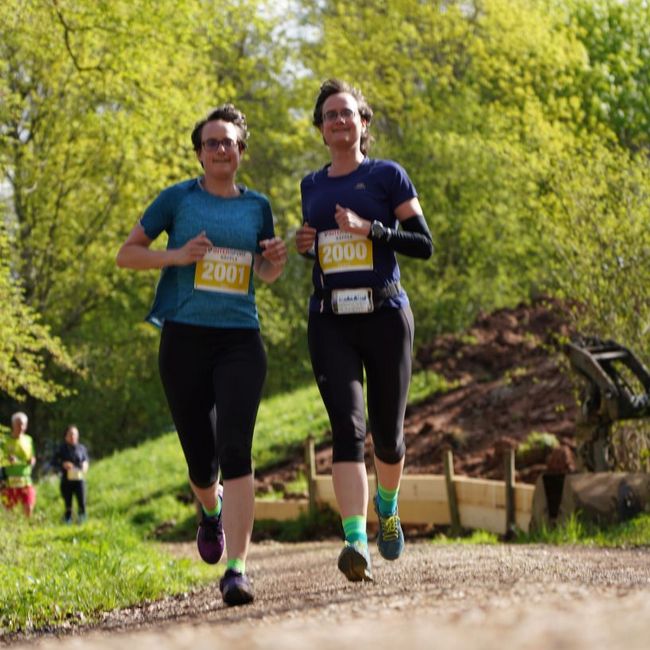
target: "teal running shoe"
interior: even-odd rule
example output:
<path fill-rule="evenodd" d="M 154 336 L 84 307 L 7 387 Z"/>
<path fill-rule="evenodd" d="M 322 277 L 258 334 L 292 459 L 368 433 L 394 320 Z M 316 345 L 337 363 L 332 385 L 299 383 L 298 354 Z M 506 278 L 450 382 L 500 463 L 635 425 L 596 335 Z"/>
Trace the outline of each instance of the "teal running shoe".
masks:
<path fill-rule="evenodd" d="M 404 537 L 397 509 L 394 515 L 384 516 L 380 513 L 377 494 L 372 501 L 379 521 L 379 528 L 377 540 L 378 549 L 380 554 L 384 559 L 392 561 L 399 558 L 404 548 Z"/>
<path fill-rule="evenodd" d="M 366 581 L 370 582 L 374 581 L 371 570 L 371 561 L 367 545 L 360 542 L 346 542 L 344 547 L 338 557 L 338 569 L 345 575 L 348 580 L 353 582 Z"/>

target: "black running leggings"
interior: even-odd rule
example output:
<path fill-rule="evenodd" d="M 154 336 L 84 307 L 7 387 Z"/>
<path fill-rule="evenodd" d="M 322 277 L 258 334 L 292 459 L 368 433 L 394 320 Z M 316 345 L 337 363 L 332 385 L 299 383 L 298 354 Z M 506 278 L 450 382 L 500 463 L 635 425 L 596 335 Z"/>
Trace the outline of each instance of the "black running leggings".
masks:
<path fill-rule="evenodd" d="M 259 330 L 251 329 L 222 329 L 189 325 L 166 321 L 162 331 L 159 353 L 159 366 L 162 383 L 187 463 L 190 478 L 197 487 L 207 488 L 217 480 L 219 468 L 223 479 L 235 479 L 252 473 L 251 453 L 254 427 L 266 372 L 266 356 Z"/>
<path fill-rule="evenodd" d="M 333 437 L 333 462 L 363 462 L 366 424 L 363 390 L 363 370 L 366 374 L 369 423 L 376 457 L 388 464 L 397 464 L 405 455 L 403 425 L 411 373 L 411 360 L 414 326 L 412 312 L 408 306 L 402 309 L 385 308 L 370 314 L 340 315 L 321 313 L 309 313 L 308 341 L 314 375 L 329 416 Z"/>
<path fill-rule="evenodd" d="M 60 491 L 64 501 L 65 507 L 65 519 L 72 517 L 73 500 L 73 496 L 77 499 L 78 515 L 84 515 L 86 510 L 86 484 L 85 480 L 69 480 L 62 478 L 60 485 Z"/>

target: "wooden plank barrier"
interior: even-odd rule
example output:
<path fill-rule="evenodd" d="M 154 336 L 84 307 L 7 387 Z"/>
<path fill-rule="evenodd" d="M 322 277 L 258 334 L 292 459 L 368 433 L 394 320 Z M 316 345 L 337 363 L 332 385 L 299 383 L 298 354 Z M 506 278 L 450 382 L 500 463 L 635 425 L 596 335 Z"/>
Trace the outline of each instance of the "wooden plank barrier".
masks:
<path fill-rule="evenodd" d="M 459 513 L 460 525 L 466 529 L 480 529 L 502 535 L 508 533 L 510 527 L 507 520 L 506 482 L 471 478 L 455 475 L 453 479 Z M 447 495 L 447 482 L 445 476 L 431 475 L 404 475 L 400 487 L 399 505 L 400 517 L 405 524 L 446 525 L 452 524 Z M 300 499 L 277 501 L 257 499 L 255 506 L 255 519 L 288 520 L 297 518 L 300 514 L 309 512 L 310 499 Z M 534 486 L 523 484 L 514 484 L 512 488 L 514 507 L 514 524 L 526 533 L 530 524 Z M 334 510 L 338 511 L 331 476 L 327 475 L 312 475 L 313 501 L 317 504 L 326 504 Z M 375 475 L 368 475 L 369 495 L 374 495 L 376 488 Z M 377 521 L 371 502 L 367 514 L 369 523 Z"/>

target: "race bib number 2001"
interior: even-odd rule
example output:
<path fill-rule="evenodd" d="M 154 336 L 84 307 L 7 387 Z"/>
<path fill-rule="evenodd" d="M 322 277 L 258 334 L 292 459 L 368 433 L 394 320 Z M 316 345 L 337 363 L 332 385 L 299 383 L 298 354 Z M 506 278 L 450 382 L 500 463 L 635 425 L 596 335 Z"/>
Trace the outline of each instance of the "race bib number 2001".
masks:
<path fill-rule="evenodd" d="M 251 252 L 225 248 L 213 248 L 196 264 L 195 279 L 194 285 L 196 289 L 207 291 L 240 294 L 247 294 L 248 292 L 253 257 Z"/>
<path fill-rule="evenodd" d="M 321 268 L 324 274 L 336 273 L 350 271 L 373 270 L 373 255 L 372 242 L 364 236 L 345 232 L 336 229 L 320 232 L 318 236 L 318 255 Z"/>

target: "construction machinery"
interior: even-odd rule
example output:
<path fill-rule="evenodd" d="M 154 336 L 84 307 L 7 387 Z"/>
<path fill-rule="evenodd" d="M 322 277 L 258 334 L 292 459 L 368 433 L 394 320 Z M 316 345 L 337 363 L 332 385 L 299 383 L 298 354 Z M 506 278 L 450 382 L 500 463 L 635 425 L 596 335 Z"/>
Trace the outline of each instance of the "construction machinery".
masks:
<path fill-rule="evenodd" d="M 620 421 L 650 418 L 650 373 L 640 360 L 627 348 L 611 340 L 603 340 L 596 338 L 579 338 L 567 344 L 566 350 L 572 369 L 582 378 L 580 394 L 580 417 L 577 428 L 578 460 L 585 470 L 597 472 L 615 470 L 616 460 L 611 433 L 613 424 Z"/>

